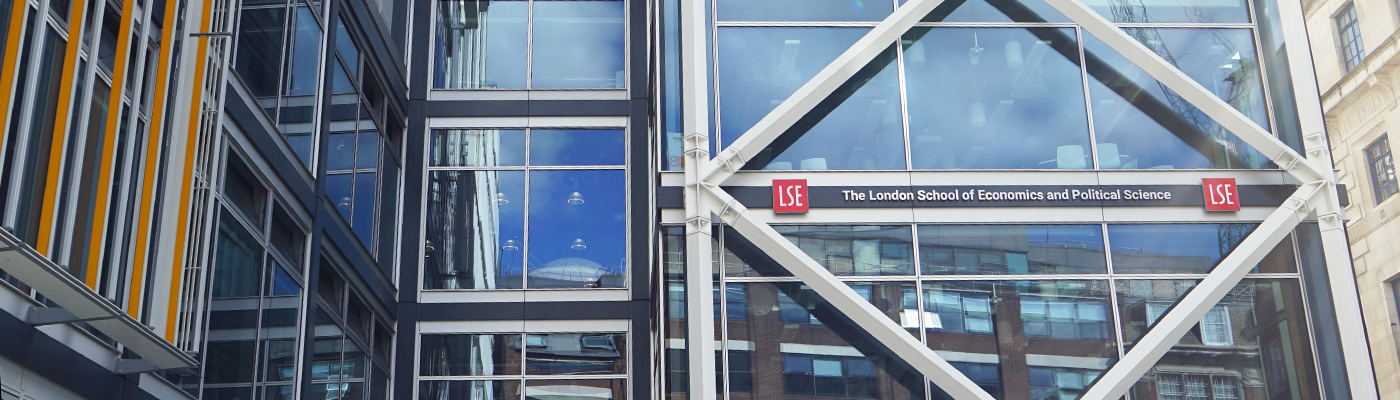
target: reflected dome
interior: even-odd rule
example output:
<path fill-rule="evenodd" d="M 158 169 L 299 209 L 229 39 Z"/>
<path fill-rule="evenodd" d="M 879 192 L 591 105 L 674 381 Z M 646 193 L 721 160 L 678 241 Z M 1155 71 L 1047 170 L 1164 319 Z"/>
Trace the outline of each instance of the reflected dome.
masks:
<path fill-rule="evenodd" d="M 606 273 L 602 265 L 593 261 L 581 258 L 572 257 L 558 259 L 547 263 L 541 268 L 531 270 L 529 276 L 533 278 L 544 278 L 564 281 L 585 282 L 596 281 Z"/>

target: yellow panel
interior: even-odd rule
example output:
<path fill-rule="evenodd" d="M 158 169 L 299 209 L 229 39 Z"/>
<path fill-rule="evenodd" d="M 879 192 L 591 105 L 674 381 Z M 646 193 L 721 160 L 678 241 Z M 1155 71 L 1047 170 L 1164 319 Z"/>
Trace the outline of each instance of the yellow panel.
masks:
<path fill-rule="evenodd" d="M 24 27 L 24 23 L 27 13 L 27 2 L 22 0 L 13 1 L 9 29 L 7 33 L 6 48 L 3 58 L 4 65 L 14 66 L 19 63 L 20 50 Z M 11 108 L 10 93 L 14 92 L 14 85 L 17 73 L 13 71 L 6 71 L 0 78 L 0 123 L 5 124 L 0 126 L 0 144 L 3 144 L 8 123 L 9 112 Z"/>

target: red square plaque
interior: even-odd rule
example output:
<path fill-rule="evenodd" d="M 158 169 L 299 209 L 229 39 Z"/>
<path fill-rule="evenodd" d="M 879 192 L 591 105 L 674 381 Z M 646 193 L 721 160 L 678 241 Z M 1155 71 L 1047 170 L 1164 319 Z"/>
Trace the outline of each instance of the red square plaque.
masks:
<path fill-rule="evenodd" d="M 1240 210 L 1240 205 L 1236 182 L 1234 178 L 1208 178 L 1203 180 L 1203 186 L 1206 210 L 1209 211 L 1236 211 Z"/>
<path fill-rule="evenodd" d="M 808 194 L 807 181 L 803 179 L 796 180 L 773 180 L 773 208 L 775 213 L 804 213 L 808 212 Z"/>

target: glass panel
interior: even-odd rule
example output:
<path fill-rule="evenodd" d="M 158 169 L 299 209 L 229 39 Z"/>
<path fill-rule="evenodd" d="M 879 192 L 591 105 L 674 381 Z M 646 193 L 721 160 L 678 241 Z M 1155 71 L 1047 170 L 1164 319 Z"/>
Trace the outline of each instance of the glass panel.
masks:
<path fill-rule="evenodd" d="M 528 335 L 525 370 L 527 375 L 578 375 L 627 374 L 626 334 L 612 334 L 590 333 L 587 334 L 550 334 L 546 335 L 534 334 Z"/>
<path fill-rule="evenodd" d="M 224 193 L 230 205 L 256 224 L 261 225 L 265 211 L 267 196 L 267 190 L 261 183 L 257 176 L 240 158 L 230 155 L 224 179 Z"/>
<path fill-rule="evenodd" d="M 821 265 L 837 276 L 907 275 L 913 275 L 913 250 L 910 241 L 912 230 L 907 226 L 778 226 L 772 227 Z M 743 271 L 746 275 L 753 270 Z"/>
<path fill-rule="evenodd" d="M 500 380 L 498 381 L 423 381 L 419 383 L 419 398 L 442 400 L 520 400 L 520 380 Z"/>
<path fill-rule="evenodd" d="M 521 371 L 521 337 L 517 334 L 424 334 L 420 343 L 419 376 L 476 376 L 499 375 L 519 375 Z"/>
<path fill-rule="evenodd" d="M 603 1 L 540 0 L 532 2 L 534 9 L 530 87 L 537 89 L 609 89 L 626 87 L 625 61 L 626 57 L 624 2 L 620 0 Z"/>
<path fill-rule="evenodd" d="M 359 50 L 354 37 L 349 34 L 344 24 L 343 19 L 336 19 L 336 47 L 338 52 L 348 66 L 350 71 L 350 75 L 356 75 L 358 72 L 359 56 Z"/>
<path fill-rule="evenodd" d="M 1107 274 L 1101 225 L 950 225 L 946 226 L 922 226 L 918 227 L 921 273 L 927 275 L 950 274 L 962 275 L 1039 274 Z"/>
<path fill-rule="evenodd" d="M 426 224 L 424 289 L 521 289 L 524 261 L 523 254 L 525 171 L 438 172 L 429 172 L 429 200 Z"/>
<path fill-rule="evenodd" d="M 285 52 L 288 60 L 283 79 L 283 96 L 278 103 L 278 129 L 285 135 L 289 136 L 289 143 L 306 163 L 312 153 L 312 140 L 308 134 L 312 133 L 315 123 L 313 119 L 317 105 L 316 92 L 320 57 L 321 29 L 312 11 L 306 7 L 297 7 L 295 29 L 288 34 L 289 42 Z"/>
<path fill-rule="evenodd" d="M 1111 315 L 1107 311 L 1111 304 L 1108 281 L 1063 280 L 1059 281 L 981 281 L 924 283 L 924 315 L 928 346 L 947 358 L 964 361 L 953 364 L 995 397 L 1009 399 L 1076 399 L 1102 371 L 1118 357 Z M 1029 382 L 1029 386 L 1003 383 Z"/>
<path fill-rule="evenodd" d="M 534 228 L 529 231 L 530 288 L 580 288 L 589 287 L 616 288 L 625 287 L 626 247 L 625 188 L 624 171 L 530 171 L 529 225 Z"/>
<path fill-rule="evenodd" d="M 206 344 L 207 364 L 204 370 L 205 384 L 253 382 L 253 367 L 257 352 L 255 351 L 256 341 L 211 341 Z"/>
<path fill-rule="evenodd" d="M 625 161 L 625 132 L 621 130 L 545 130 L 535 129 L 530 132 L 529 165 L 623 165 Z"/>
<path fill-rule="evenodd" d="M 462 130 L 433 130 L 431 140 L 431 166 L 516 166 L 525 164 L 525 155 L 526 135 L 524 130 L 485 129 L 466 129 Z"/>
<path fill-rule="evenodd" d="M 1263 168 L 1269 164 L 1268 160 L 1241 140 L 1097 39 L 1085 32 L 1086 62 L 1101 169 Z M 1125 28 L 1125 31 L 1266 130 L 1270 129 L 1251 32 L 1247 29 L 1185 29 Z"/>
<path fill-rule="evenodd" d="M 1115 273 L 1208 273 L 1255 228 L 1257 224 L 1154 224 L 1150 225 L 1108 225 L 1108 231 Z M 1285 238 L 1251 271 L 1266 273 L 1288 273 L 1297 271 L 1291 238 Z"/>
<path fill-rule="evenodd" d="M 19 198 L 15 200 L 16 216 L 14 233 L 31 246 L 37 245 L 40 225 L 42 221 L 40 205 L 45 203 L 46 190 L 51 150 L 54 146 L 54 129 L 61 85 L 61 73 L 64 65 L 66 43 L 54 29 L 45 29 L 46 33 L 42 53 L 37 61 L 39 69 L 29 114 L 31 118 L 25 146 L 24 166 L 10 166 L 22 168 L 23 174 L 19 180 Z"/>
<path fill-rule="evenodd" d="M 333 337 L 318 337 L 313 343 L 312 379 L 338 379 L 342 377 L 341 366 L 341 353 L 343 341 L 336 331 Z M 324 320 L 317 323 L 334 327 L 330 321 Z M 316 328 L 321 331 L 321 325 Z M 322 334 L 318 332 L 318 336 Z"/>
<path fill-rule="evenodd" d="M 281 6 L 274 8 L 244 8 L 241 12 L 238 36 L 237 56 L 234 65 L 234 69 L 252 94 L 259 99 L 278 96 L 278 75 L 270 71 L 281 71 L 281 48 L 285 11 Z"/>
<path fill-rule="evenodd" d="M 911 157 L 915 169 L 1083 169 L 1092 167 L 1077 44 L 1074 29 L 1048 28 L 915 28 L 904 36 L 906 76 L 909 94 Z"/>
<path fill-rule="evenodd" d="M 881 21 L 893 11 L 893 5 L 888 1 L 836 0 L 819 0 L 815 1 L 793 0 L 760 1 L 744 0 L 716 0 L 717 19 L 722 20 L 767 21 L 839 21 L 846 20 L 869 21 Z"/>
<path fill-rule="evenodd" d="M 623 400 L 628 398 L 626 390 L 627 386 L 625 380 L 621 379 L 595 380 L 569 379 L 571 380 L 535 380 L 525 381 L 524 395 L 527 400 L 580 399 L 603 400 L 615 399 Z"/>
<path fill-rule="evenodd" d="M 252 297 L 259 295 L 263 250 L 250 233 L 244 228 L 228 213 L 224 212 L 219 221 L 219 230 L 214 256 L 211 294 L 213 298 Z"/>
<path fill-rule="evenodd" d="M 266 381 L 291 381 L 294 377 L 295 372 L 294 365 L 296 354 L 295 339 L 287 340 L 264 341 L 264 363 L 263 368 L 265 372 L 262 379 Z"/>
<path fill-rule="evenodd" d="M 269 240 L 272 246 L 291 262 L 298 263 L 304 258 L 305 234 L 279 203 L 273 207 L 272 221 L 270 225 Z"/>
<path fill-rule="evenodd" d="M 353 210 L 354 198 L 354 174 L 348 173 L 339 173 L 335 174 L 327 174 L 324 179 L 326 180 L 326 195 L 332 202 L 344 218 L 349 219 Z"/>
<path fill-rule="evenodd" d="M 720 147 L 727 147 L 735 140 L 820 71 L 867 32 L 867 28 L 773 28 L 727 27 L 718 30 L 718 54 L 719 114 L 721 138 Z"/>
<path fill-rule="evenodd" d="M 744 168 L 823 170 L 828 169 L 904 169 L 904 150 L 903 119 L 900 112 L 897 68 L 890 67 L 897 59 L 893 45 L 861 70 L 780 137 L 754 157 Z M 729 131 L 725 139 L 731 141 L 743 132 Z M 743 87 L 734 87 L 737 95 L 745 95 Z M 770 102 L 769 107 L 775 107 L 778 103 Z M 784 41 L 784 50 L 790 42 Z"/>
<path fill-rule="evenodd" d="M 1083 3 L 1111 21 L 1120 23 L 1210 23 L 1249 22 L 1249 12 L 1245 1 L 1241 0 L 1149 0 L 1133 1 L 1087 0 Z"/>
<path fill-rule="evenodd" d="M 920 374 L 882 346 L 815 293 L 800 283 L 734 283 L 745 288 L 748 300 L 745 306 L 746 321 L 729 321 L 727 340 L 731 343 L 747 344 L 747 350 L 730 347 L 731 359 L 737 350 L 745 350 L 748 364 L 742 381 L 760 383 L 751 386 L 755 397 L 780 398 L 802 396 L 904 400 L 923 397 L 925 379 Z M 880 284 L 895 291 L 871 290 L 901 297 L 906 284 Z M 902 303 L 880 301 L 902 311 Z"/>
<path fill-rule="evenodd" d="M 527 24 L 529 3 L 524 1 L 474 0 L 448 0 L 438 2 L 438 13 L 435 37 L 436 42 L 433 87 L 439 89 L 522 89 L 526 87 L 527 51 Z"/>
<path fill-rule="evenodd" d="M 961 2 L 943 2 L 921 21 L 927 22 L 1068 22 L 1069 20 L 1042 0 L 969 0 Z M 900 0 L 901 5 L 907 1 Z"/>
<path fill-rule="evenodd" d="M 1176 393 L 1184 391 L 1187 399 L 1196 394 L 1218 399 L 1245 398 L 1319 398 L 1313 378 L 1315 372 L 1300 283 L 1295 279 L 1244 279 L 1171 349 L 1162 358 L 1132 389 L 1134 399 L 1164 389 Z M 1119 281 L 1117 285 L 1119 312 L 1123 320 L 1124 339 L 1128 344 L 1136 341 L 1145 331 L 1148 304 L 1174 304 L 1194 285 L 1196 281 L 1141 280 Z"/>
<path fill-rule="evenodd" d="M 373 245 L 374 223 L 374 212 L 377 206 L 375 202 L 377 189 L 377 174 L 372 172 L 368 173 L 355 173 L 355 206 L 350 221 L 353 229 L 357 236 L 367 248 Z"/>
<path fill-rule="evenodd" d="M 109 73 L 113 71 L 116 56 L 117 40 L 120 34 L 120 30 L 124 21 L 121 14 L 121 9 L 115 8 L 109 3 L 103 3 L 107 5 L 102 17 L 102 30 L 98 50 L 98 65 L 106 69 Z M 280 69 L 272 69 L 273 72 Z M 280 43 L 280 36 L 277 42 Z"/>

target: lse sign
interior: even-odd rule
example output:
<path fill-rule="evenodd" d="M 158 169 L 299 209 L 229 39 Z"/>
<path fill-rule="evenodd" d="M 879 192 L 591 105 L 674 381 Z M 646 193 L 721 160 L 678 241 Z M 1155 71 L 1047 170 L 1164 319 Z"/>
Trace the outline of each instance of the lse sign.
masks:
<path fill-rule="evenodd" d="M 800 180 L 774 180 L 772 185 L 773 189 L 773 208 L 775 213 L 804 213 L 808 212 L 808 191 L 806 179 Z"/>
<path fill-rule="evenodd" d="M 1207 211 L 1236 211 L 1240 210 L 1239 196 L 1238 197 L 1237 186 L 1234 178 L 1208 178 L 1203 180 L 1203 186 Z"/>

